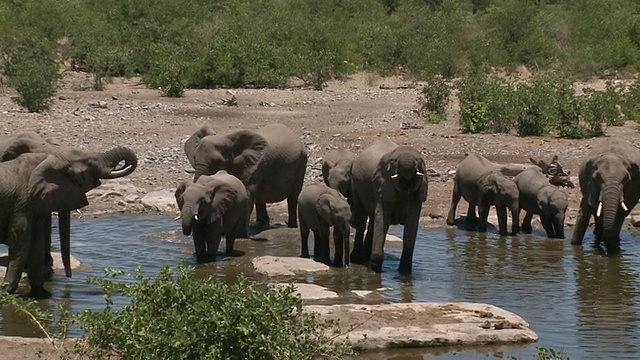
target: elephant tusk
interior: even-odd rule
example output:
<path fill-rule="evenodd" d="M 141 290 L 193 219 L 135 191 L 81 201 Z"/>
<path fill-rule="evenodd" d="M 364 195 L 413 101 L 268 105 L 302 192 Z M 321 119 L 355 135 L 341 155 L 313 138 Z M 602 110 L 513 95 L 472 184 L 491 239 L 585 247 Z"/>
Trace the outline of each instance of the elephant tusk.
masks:
<path fill-rule="evenodd" d="M 174 220 L 175 221 L 177 221 L 181 219 L 181 215 L 179 215 L 175 217 Z"/>
<path fill-rule="evenodd" d="M 620 206 L 621 204 L 621 206 L 625 212 L 628 211 L 628 208 L 624 202 L 625 201 L 621 201 Z"/>
<path fill-rule="evenodd" d="M 195 215 L 194 218 L 196 221 L 199 221 L 199 219 L 197 215 Z"/>
<path fill-rule="evenodd" d="M 398 174 L 397 173 L 393 175 L 392 174 L 391 178 L 394 179 L 398 177 Z"/>
<path fill-rule="evenodd" d="M 81 214 L 81 211 L 78 209 L 74 210 L 79 214 Z"/>
<path fill-rule="evenodd" d="M 596 217 L 600 217 L 601 216 L 602 208 L 602 202 L 599 202 L 598 207 L 596 213 Z"/>
<path fill-rule="evenodd" d="M 419 176 L 424 176 L 424 174 L 422 172 L 418 171 L 416 171 L 416 175 Z"/>

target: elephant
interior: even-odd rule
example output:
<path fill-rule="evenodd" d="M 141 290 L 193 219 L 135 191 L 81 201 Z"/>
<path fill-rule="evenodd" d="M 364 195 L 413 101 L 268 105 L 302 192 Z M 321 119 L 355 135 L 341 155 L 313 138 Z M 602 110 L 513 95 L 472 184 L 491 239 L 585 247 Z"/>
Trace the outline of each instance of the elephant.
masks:
<path fill-rule="evenodd" d="M 51 212 L 67 213 L 88 205 L 86 192 L 100 185 L 100 179 L 112 179 L 128 175 L 134 171 L 137 165 L 137 159 L 133 150 L 123 147 L 117 147 L 104 152 L 90 152 L 73 149 L 59 149 L 55 154 L 41 153 L 27 153 L 0 164 L 0 239 L 9 246 L 9 262 L 4 280 L 8 285 L 7 291 L 15 293 L 22 273 L 26 264 L 30 287 L 29 296 L 37 299 L 51 297 L 50 293 L 44 289 L 45 265 L 45 258 L 49 245 L 47 237 L 50 233 Z M 63 260 L 68 266 L 69 260 L 69 251 L 63 247 Z M 118 166 L 122 160 L 124 165 Z"/>
<path fill-rule="evenodd" d="M 568 195 L 561 189 L 551 184 L 541 168 L 535 167 L 531 167 L 518 174 L 514 179 L 519 191 L 519 209 L 526 211 L 521 228 L 524 233 L 530 233 L 532 230 L 531 221 L 534 214 L 538 214 L 548 237 L 553 238 L 564 239 L 564 226 L 565 216 L 568 205 Z"/>
<path fill-rule="evenodd" d="M 180 210 L 180 214 L 176 219 L 182 221 L 183 234 L 187 236 L 192 235 L 196 254 L 196 258 L 199 263 L 214 261 L 223 235 L 226 243 L 226 254 L 233 255 L 234 242 L 240 229 L 245 226 L 248 214 L 249 198 L 244 185 L 238 178 L 228 173 L 224 170 L 220 170 L 213 175 L 201 175 L 197 181 L 188 184 L 183 180 L 178 186 L 175 193 L 176 201 Z"/>
<path fill-rule="evenodd" d="M 347 198 L 350 198 L 351 194 L 351 166 L 356 155 L 347 149 L 335 149 L 323 157 L 322 172 L 324 183 L 331 188 L 338 190 L 341 194 Z"/>
<path fill-rule="evenodd" d="M 288 210 L 288 227 L 297 227 L 297 199 L 303 185 L 308 155 L 304 146 L 298 135 L 286 126 L 281 124 L 271 124 L 257 130 L 238 130 L 226 135 L 215 135 L 212 129 L 204 125 L 185 142 L 184 151 L 190 163 L 195 170 L 194 181 L 203 175 L 211 175 L 220 170 L 224 170 L 240 179 L 247 189 L 250 201 L 249 215 L 256 204 L 256 225 L 259 230 L 269 227 L 270 220 L 266 208 L 266 204 L 287 200 Z M 247 236 L 249 216 L 247 216 L 247 223 L 239 235 Z"/>
<path fill-rule="evenodd" d="M 620 241 L 619 234 L 624 221 L 640 198 L 640 151 L 626 141 L 619 139 L 608 139 L 595 146 L 592 150 L 583 160 L 579 172 L 579 181 L 582 197 L 571 242 L 575 245 L 581 245 L 591 216 L 594 216 L 594 233 L 598 242 L 604 241 L 605 247 L 614 251 L 619 249 Z"/>
<path fill-rule="evenodd" d="M 507 208 L 512 214 L 512 236 L 519 232 L 519 195 L 518 188 L 515 182 L 501 173 L 492 162 L 478 154 L 470 153 L 458 164 L 454 181 L 450 210 L 446 221 L 447 225 L 455 225 L 455 218 L 456 208 L 461 198 L 465 199 L 469 205 L 466 220 L 467 228 L 471 229 L 473 224 L 478 223 L 477 231 L 482 232 L 487 232 L 487 219 L 491 205 L 495 205 L 498 217 L 500 235 L 507 236 Z M 478 206 L 479 218 L 476 214 L 476 206 Z"/>
<path fill-rule="evenodd" d="M 352 199 L 355 228 L 355 239 L 350 262 L 367 264 L 370 269 L 379 274 L 382 270 L 384 242 L 390 225 L 403 224 L 403 248 L 398 270 L 403 275 L 412 274 L 412 261 L 422 204 L 426 201 L 428 190 L 425 163 L 419 151 L 410 146 L 400 146 L 386 138 L 379 138 L 373 142 L 353 159 L 351 178 Z M 363 242 L 366 220 L 369 220 L 366 238 Z"/>
<path fill-rule="evenodd" d="M 311 230 L 314 234 L 314 260 L 331 266 L 329 244 L 330 228 L 333 227 L 334 249 L 334 259 L 333 266 L 340 267 L 349 266 L 349 252 L 351 207 L 338 191 L 323 184 L 312 184 L 303 188 L 298 198 L 298 214 L 301 239 L 301 257 L 309 259 L 308 238 Z"/>

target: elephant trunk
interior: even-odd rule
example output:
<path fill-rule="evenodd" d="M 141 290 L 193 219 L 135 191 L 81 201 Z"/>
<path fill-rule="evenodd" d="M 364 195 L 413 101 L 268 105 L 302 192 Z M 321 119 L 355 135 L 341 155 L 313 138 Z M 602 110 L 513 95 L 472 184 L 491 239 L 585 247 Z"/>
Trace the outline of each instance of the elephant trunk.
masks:
<path fill-rule="evenodd" d="M 118 146 L 103 153 L 100 159 L 101 163 L 101 171 L 100 178 L 105 179 L 112 179 L 126 176 L 132 173 L 137 166 L 137 158 L 133 150 L 126 147 Z M 124 165 L 120 168 L 116 168 L 121 161 L 124 161 Z"/>
<path fill-rule="evenodd" d="M 187 236 L 191 235 L 192 231 L 193 221 L 197 216 L 192 209 L 194 209 L 193 204 L 189 203 L 185 203 L 182 209 L 181 213 L 181 217 L 183 234 Z"/>
<path fill-rule="evenodd" d="M 66 277 L 72 277 L 72 272 L 70 262 L 70 211 L 59 211 L 58 214 L 60 242 L 60 246 L 61 256 L 65 272 Z"/>
<path fill-rule="evenodd" d="M 616 228 L 616 220 L 621 197 L 620 194 L 620 189 L 618 185 L 608 185 L 603 190 L 601 196 L 601 205 L 599 202 L 598 207 L 602 209 L 602 214 L 596 214 L 602 216 L 602 234 L 605 245 L 611 248 L 617 248 L 619 245 L 619 229 Z"/>
<path fill-rule="evenodd" d="M 209 174 L 209 170 L 207 164 L 203 163 L 197 163 L 194 167 L 195 172 L 194 173 L 194 182 L 196 182 L 200 176 L 207 175 Z"/>

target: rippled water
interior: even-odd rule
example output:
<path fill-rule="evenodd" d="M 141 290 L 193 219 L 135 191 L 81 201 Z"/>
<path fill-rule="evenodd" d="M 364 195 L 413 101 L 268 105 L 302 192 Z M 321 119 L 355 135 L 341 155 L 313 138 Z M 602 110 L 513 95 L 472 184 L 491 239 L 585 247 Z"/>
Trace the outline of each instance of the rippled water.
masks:
<path fill-rule="evenodd" d="M 326 274 L 300 276 L 296 281 L 311 282 L 326 286 L 342 296 L 337 302 L 365 302 L 349 291 L 388 288 L 376 298 L 366 298 L 368 302 L 453 301 L 473 301 L 490 303 L 521 315 L 540 336 L 540 342 L 531 345 L 464 349 L 409 350 L 369 354 L 365 358 L 420 359 L 437 355 L 441 358 L 470 359 L 514 355 L 521 359 L 532 358 L 537 346 L 551 347 L 577 359 L 640 358 L 640 245 L 637 234 L 624 233 L 621 245 L 623 253 L 611 257 L 593 248 L 586 238 L 584 247 L 572 247 L 567 240 L 546 239 L 541 232 L 513 237 L 500 237 L 492 233 L 480 234 L 451 228 L 447 229 L 420 228 L 415 252 L 413 275 L 407 278 L 398 276 L 396 271 L 402 246 L 390 243 L 386 245 L 383 275 L 373 274 L 356 265 L 348 269 L 332 269 Z M 57 275 L 50 285 L 54 298 L 40 303 L 42 307 L 55 308 L 59 303 L 75 312 L 84 309 L 103 309 L 104 301 L 99 288 L 85 283 L 86 276 L 102 276 L 104 266 L 131 271 L 141 264 L 146 275 L 155 275 L 162 266 L 174 266 L 181 261 L 193 262 L 191 240 L 180 233 L 179 226 L 168 217 L 130 216 L 74 220 L 72 224 L 72 253 L 85 264 L 70 279 Z M 196 269 L 200 275 L 213 274 L 231 282 L 240 272 L 251 273 L 250 258 L 260 254 L 295 256 L 299 255 L 299 241 L 297 229 L 277 229 L 267 232 L 269 241 L 241 240 L 235 245 L 246 255 L 200 266 Z M 8 311 L 2 311 L 1 330 L 4 334 L 30 336 L 37 334 L 35 329 L 23 325 L 24 319 Z M 391 228 L 391 233 L 401 236 L 402 227 Z"/>

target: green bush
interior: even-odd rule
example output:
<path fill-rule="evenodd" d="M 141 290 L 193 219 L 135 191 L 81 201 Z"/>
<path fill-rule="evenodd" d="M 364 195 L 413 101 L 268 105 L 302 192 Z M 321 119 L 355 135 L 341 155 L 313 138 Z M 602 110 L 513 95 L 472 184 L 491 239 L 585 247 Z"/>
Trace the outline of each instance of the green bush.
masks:
<path fill-rule="evenodd" d="M 556 126 L 559 117 L 558 110 L 558 96 L 557 92 L 558 86 L 555 82 L 555 78 L 540 77 L 536 77 L 529 83 L 520 84 L 516 92 L 516 108 L 518 109 L 516 119 L 516 131 L 519 136 L 539 136 L 546 135 Z"/>
<path fill-rule="evenodd" d="M 154 88 L 159 88 L 164 96 L 171 97 L 183 97 L 186 84 L 187 63 L 185 54 L 183 49 L 175 45 L 162 43 L 156 46 L 155 54 L 150 69 L 142 78 L 147 85 Z"/>
<path fill-rule="evenodd" d="M 124 359 L 307 359 L 335 357 L 350 353 L 349 342 L 333 341 L 338 331 L 337 322 L 320 320 L 316 314 L 303 312 L 302 302 L 293 285 L 280 289 L 261 290 L 258 285 L 240 277 L 234 285 L 227 285 L 215 277 L 200 279 L 194 277 L 192 268 L 180 264 L 176 272 L 164 267 L 157 278 L 145 278 L 137 270 L 133 283 L 118 283 L 109 279 L 92 279 L 107 292 L 107 307 L 101 312 L 86 310 L 77 316 L 77 320 L 85 332 L 84 337 L 77 342 L 74 353 L 94 359 L 108 359 L 113 353 Z M 122 295 L 130 299 L 130 304 L 118 311 L 112 307 L 112 296 Z"/>
<path fill-rule="evenodd" d="M 24 58 L 16 61 L 12 63 L 12 73 L 8 82 L 11 87 L 15 88 L 18 95 L 12 99 L 16 104 L 27 109 L 30 112 L 40 112 L 49 109 L 52 103 L 56 92 L 57 82 L 60 76 L 58 72 L 58 67 L 57 63 L 46 58 L 42 59 L 32 58 Z"/>
<path fill-rule="evenodd" d="M 446 119 L 446 109 L 450 101 L 451 87 L 440 77 L 431 77 L 421 91 L 421 95 L 418 99 L 420 106 L 420 115 L 424 117 L 429 123 L 438 123 Z"/>
<path fill-rule="evenodd" d="M 515 116 L 514 99 L 514 91 L 507 81 L 495 75 L 487 75 L 480 73 L 476 73 L 456 83 L 459 91 L 460 107 L 460 112 L 459 127 L 461 131 L 466 133 L 499 132 L 501 133 L 508 132 L 512 129 Z"/>
<path fill-rule="evenodd" d="M 636 80 L 629 87 L 624 93 L 621 102 L 620 106 L 625 119 L 640 122 L 640 82 Z"/>

